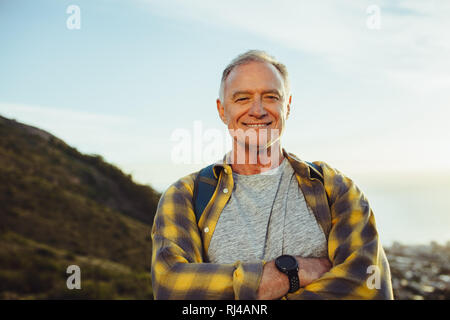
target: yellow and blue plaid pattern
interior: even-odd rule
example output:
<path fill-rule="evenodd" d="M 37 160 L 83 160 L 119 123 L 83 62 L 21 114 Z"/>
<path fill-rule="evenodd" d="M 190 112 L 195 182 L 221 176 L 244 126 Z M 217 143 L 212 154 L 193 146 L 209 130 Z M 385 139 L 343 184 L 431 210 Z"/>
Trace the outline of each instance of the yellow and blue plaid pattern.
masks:
<path fill-rule="evenodd" d="M 207 255 L 209 244 L 220 214 L 231 196 L 233 185 L 232 168 L 224 161 L 214 166 L 214 173 L 218 179 L 217 187 L 201 218 L 197 223 L 193 207 L 194 182 L 198 172 L 188 175 L 170 186 L 162 196 L 159 202 L 152 230 L 153 249 L 152 254 L 152 285 L 155 299 L 255 299 L 265 261 L 253 262 L 245 262 L 237 261 L 233 264 L 214 264 L 208 262 Z M 328 240 L 328 257 L 332 264 L 332 268 L 315 281 L 293 293 L 286 295 L 283 299 L 393 299 L 389 266 L 377 232 L 374 217 L 367 200 L 352 180 L 323 162 L 315 162 L 323 171 L 324 182 L 311 178 L 310 167 L 294 155 L 282 150 L 294 169 L 298 182 L 307 202 L 313 211 Z M 374 268 L 379 276 L 379 286 L 375 287 L 366 283 Z"/>

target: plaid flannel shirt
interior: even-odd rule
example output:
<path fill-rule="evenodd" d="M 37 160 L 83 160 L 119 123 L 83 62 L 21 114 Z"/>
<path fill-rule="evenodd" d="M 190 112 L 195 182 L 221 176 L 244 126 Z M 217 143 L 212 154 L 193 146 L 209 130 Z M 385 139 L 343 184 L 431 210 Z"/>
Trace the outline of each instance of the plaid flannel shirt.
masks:
<path fill-rule="evenodd" d="M 162 196 L 159 202 L 152 229 L 153 248 L 152 253 L 152 284 L 155 299 L 255 299 L 265 261 L 249 262 L 237 261 L 233 264 L 216 264 L 208 262 L 207 253 L 212 236 L 220 215 L 231 195 L 233 188 L 232 168 L 225 160 L 221 163 L 215 163 L 214 173 L 218 179 L 217 188 L 197 224 L 193 206 L 194 182 L 198 172 L 188 175 L 170 186 Z M 282 299 L 393 299 L 392 287 L 389 266 L 378 236 L 373 213 L 366 198 L 352 180 L 323 162 L 315 162 L 323 171 L 324 182 L 311 178 L 310 167 L 303 161 L 283 150 L 284 154 L 294 169 L 300 187 L 319 224 L 325 233 L 328 244 L 328 257 L 332 265 L 331 269 L 313 282 L 293 293 L 287 295 Z"/>

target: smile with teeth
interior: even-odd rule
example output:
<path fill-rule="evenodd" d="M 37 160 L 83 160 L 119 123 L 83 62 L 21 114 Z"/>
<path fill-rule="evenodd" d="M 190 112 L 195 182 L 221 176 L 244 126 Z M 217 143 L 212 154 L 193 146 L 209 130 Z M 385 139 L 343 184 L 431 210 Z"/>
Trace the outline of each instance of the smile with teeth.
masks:
<path fill-rule="evenodd" d="M 261 123 L 249 124 L 245 124 L 245 123 L 243 124 L 249 127 L 254 128 L 265 127 L 271 124 L 271 122 L 267 123 Z"/>

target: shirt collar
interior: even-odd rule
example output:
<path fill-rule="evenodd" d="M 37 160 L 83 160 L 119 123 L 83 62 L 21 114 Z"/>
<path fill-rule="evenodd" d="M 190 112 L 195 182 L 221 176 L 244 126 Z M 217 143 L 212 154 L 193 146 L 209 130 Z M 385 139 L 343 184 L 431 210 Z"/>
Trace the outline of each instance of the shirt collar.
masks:
<path fill-rule="evenodd" d="M 312 168 L 305 162 L 292 153 L 288 153 L 284 148 L 282 150 L 283 154 L 288 160 L 296 173 L 302 177 L 305 177 L 311 179 L 311 170 L 314 170 L 317 174 L 321 174 L 316 171 L 316 170 Z M 218 179 L 222 170 L 230 170 L 232 173 L 231 160 L 230 162 L 231 151 L 227 152 L 223 158 L 214 163 L 213 168 L 214 175 L 216 179 Z"/>

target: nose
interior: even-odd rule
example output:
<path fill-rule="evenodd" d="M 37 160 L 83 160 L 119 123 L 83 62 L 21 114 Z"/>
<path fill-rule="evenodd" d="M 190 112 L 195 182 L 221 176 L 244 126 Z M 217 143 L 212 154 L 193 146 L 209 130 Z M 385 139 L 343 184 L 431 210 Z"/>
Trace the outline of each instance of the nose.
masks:
<path fill-rule="evenodd" d="M 262 102 L 261 99 L 255 99 L 252 104 L 248 112 L 249 115 L 257 118 L 261 118 L 265 116 L 267 113 L 267 112 L 264 107 Z"/>

